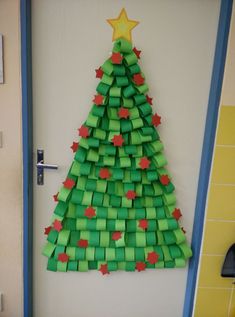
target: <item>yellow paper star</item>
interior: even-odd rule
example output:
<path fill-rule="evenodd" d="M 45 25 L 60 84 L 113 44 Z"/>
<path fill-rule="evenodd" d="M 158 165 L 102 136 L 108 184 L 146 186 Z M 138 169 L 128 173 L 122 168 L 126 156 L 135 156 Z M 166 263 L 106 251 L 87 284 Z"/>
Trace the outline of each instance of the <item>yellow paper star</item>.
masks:
<path fill-rule="evenodd" d="M 131 30 L 139 23 L 138 21 L 130 20 L 128 18 L 125 9 L 123 8 L 120 13 L 117 19 L 108 19 L 107 22 L 112 26 L 113 30 L 113 41 L 120 38 L 123 38 L 131 42 L 132 40 L 131 34 Z"/>

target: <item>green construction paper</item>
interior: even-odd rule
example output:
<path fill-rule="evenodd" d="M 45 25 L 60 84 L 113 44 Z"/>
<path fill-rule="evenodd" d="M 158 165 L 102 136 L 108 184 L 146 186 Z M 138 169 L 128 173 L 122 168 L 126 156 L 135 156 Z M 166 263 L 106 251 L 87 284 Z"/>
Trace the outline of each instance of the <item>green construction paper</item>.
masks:
<path fill-rule="evenodd" d="M 70 189 L 63 187 L 62 187 L 59 192 L 58 196 L 57 197 L 59 201 L 66 202 L 69 198 L 71 193 L 71 189 Z"/>
<path fill-rule="evenodd" d="M 100 118 L 96 116 L 91 113 L 88 116 L 87 120 L 86 121 L 86 126 L 95 128 L 99 126 L 100 120 Z"/>
<path fill-rule="evenodd" d="M 96 90 L 98 93 L 104 96 L 106 96 L 108 94 L 110 87 L 110 86 L 101 82 L 100 82 L 97 87 Z"/>
<path fill-rule="evenodd" d="M 133 99 L 129 98 L 124 98 L 123 96 L 122 100 L 123 102 L 123 106 L 126 108 L 132 108 L 134 104 Z"/>
<path fill-rule="evenodd" d="M 54 258 L 50 258 L 48 259 L 47 270 L 56 272 L 57 270 L 57 262 Z"/>
<path fill-rule="evenodd" d="M 50 242 L 47 242 L 43 249 L 42 254 L 49 258 L 51 257 L 56 247 L 56 245 Z"/>
<path fill-rule="evenodd" d="M 124 39 L 119 39 L 114 43 L 113 52 L 117 52 L 128 53 L 132 52 L 132 44 L 128 41 Z"/>
<path fill-rule="evenodd" d="M 59 201 L 57 204 L 57 205 L 54 211 L 55 214 L 62 217 L 64 216 L 68 208 L 68 204 L 63 202 L 64 201 Z"/>
<path fill-rule="evenodd" d="M 118 77 L 120 76 L 116 77 L 116 83 L 118 87 L 123 87 L 128 86 L 129 82 L 128 77 L 122 76 Z"/>
<path fill-rule="evenodd" d="M 60 245 L 66 246 L 67 245 L 69 240 L 70 232 L 71 231 L 62 229 L 59 233 L 57 243 Z"/>
<path fill-rule="evenodd" d="M 112 85 L 114 78 L 115 77 L 109 76 L 108 75 L 104 73 L 102 77 L 101 82 L 110 86 Z"/>
<path fill-rule="evenodd" d="M 144 85 L 136 86 L 136 88 L 140 94 L 142 94 L 147 93 L 149 89 L 147 84 L 142 84 Z"/>
<path fill-rule="evenodd" d="M 109 106 L 112 107 L 119 107 L 121 104 L 121 99 L 118 97 L 109 97 Z"/>
<path fill-rule="evenodd" d="M 109 96 L 112 97 L 121 97 L 121 88 L 119 88 L 119 86 L 117 87 L 111 87 L 110 89 Z M 110 109 L 107 110 L 110 111 Z"/>
<path fill-rule="evenodd" d="M 131 75 L 133 75 L 141 72 L 140 68 L 138 64 L 134 64 L 130 66 L 129 69 Z"/>
<path fill-rule="evenodd" d="M 113 72 L 114 76 L 125 76 L 126 72 L 126 70 L 124 66 L 122 65 L 113 65 Z"/>
<path fill-rule="evenodd" d="M 101 68 L 104 72 L 105 73 L 110 76 L 113 72 L 114 67 L 113 66 L 113 65 L 110 60 L 109 58 L 101 67 Z"/>
<path fill-rule="evenodd" d="M 136 92 L 135 88 L 130 84 L 130 85 L 123 89 L 123 94 L 125 98 L 128 98 L 134 95 Z"/>
<path fill-rule="evenodd" d="M 135 53 L 134 52 L 130 52 L 132 53 L 125 55 L 125 58 L 124 58 L 128 66 L 130 66 L 137 63 L 138 61 L 138 59 Z"/>

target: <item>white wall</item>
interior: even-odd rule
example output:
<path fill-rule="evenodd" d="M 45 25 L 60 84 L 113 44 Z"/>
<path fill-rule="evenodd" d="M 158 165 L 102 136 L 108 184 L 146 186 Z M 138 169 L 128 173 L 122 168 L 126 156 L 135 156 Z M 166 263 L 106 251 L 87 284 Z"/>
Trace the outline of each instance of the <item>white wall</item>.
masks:
<path fill-rule="evenodd" d="M 22 316 L 22 155 L 21 132 L 21 98 L 20 75 L 20 41 L 19 4 L 19 0 L 0 0 L 0 32 L 4 37 L 4 70 L 5 83 L 0 85 L 0 129 L 3 133 L 3 146 L 0 150 L 0 291 L 4 295 L 3 300 L 4 310 L 0 314 L 1 317 L 18 317 Z"/>

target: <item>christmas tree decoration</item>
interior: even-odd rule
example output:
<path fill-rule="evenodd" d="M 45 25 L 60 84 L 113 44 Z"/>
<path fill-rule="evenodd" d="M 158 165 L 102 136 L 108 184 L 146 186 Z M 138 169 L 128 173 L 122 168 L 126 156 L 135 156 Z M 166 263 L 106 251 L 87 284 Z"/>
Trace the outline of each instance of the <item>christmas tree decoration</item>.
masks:
<path fill-rule="evenodd" d="M 96 69 L 96 78 L 99 80 L 87 119 L 78 130 L 80 138 L 79 142 L 73 142 L 71 148 L 74 153 L 74 158 L 62 187 L 54 197 L 56 204 L 50 225 L 43 230 L 47 240 L 42 252 L 48 259 L 47 270 L 60 272 L 73 271 L 86 272 L 90 270 L 97 270 L 103 275 L 108 275 L 114 271 L 120 270 L 141 272 L 147 269 L 179 268 L 185 266 L 188 258 L 192 257 L 192 252 L 186 240 L 184 228 L 178 223 L 182 216 L 180 209 L 176 207 L 175 187 L 172 182 L 172 178 L 166 168 L 167 162 L 157 128 L 161 122 L 161 118 L 157 113 L 153 114 L 152 103 L 153 98 L 148 96 L 148 85 L 139 64 L 141 51 L 132 46 L 131 39 L 131 31 L 139 22 L 129 20 L 124 8 L 117 19 L 108 19 L 109 24 L 113 27 L 113 35 L 114 43 L 112 53 L 101 66 Z"/>

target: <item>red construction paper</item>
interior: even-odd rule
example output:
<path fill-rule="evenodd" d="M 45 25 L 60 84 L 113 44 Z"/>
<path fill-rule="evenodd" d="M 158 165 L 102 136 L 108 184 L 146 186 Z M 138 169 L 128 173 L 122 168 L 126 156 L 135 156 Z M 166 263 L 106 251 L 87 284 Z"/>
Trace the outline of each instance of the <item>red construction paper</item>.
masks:
<path fill-rule="evenodd" d="M 147 258 L 147 259 L 150 264 L 154 264 L 158 262 L 159 256 L 154 250 L 153 252 L 149 252 Z"/>
<path fill-rule="evenodd" d="M 139 227 L 143 229 L 144 230 L 146 230 L 148 227 L 148 220 L 144 219 L 140 219 L 142 220 L 139 220 Z"/>
<path fill-rule="evenodd" d="M 152 98 L 147 95 L 146 94 L 147 101 L 150 105 L 154 104 L 152 102 L 153 98 Z"/>
<path fill-rule="evenodd" d="M 170 183 L 170 179 L 169 179 L 168 175 L 163 175 L 160 177 L 160 181 L 162 185 L 168 185 Z"/>
<path fill-rule="evenodd" d="M 152 124 L 156 127 L 161 124 L 161 115 L 160 117 L 157 113 L 153 115 L 152 118 Z"/>
<path fill-rule="evenodd" d="M 180 220 L 178 219 L 182 216 L 181 211 L 179 208 L 175 208 L 172 214 L 175 219 L 178 220 Z"/>
<path fill-rule="evenodd" d="M 55 219 L 53 223 L 53 227 L 56 231 L 60 232 L 62 229 L 63 228 L 62 225 L 61 221 L 60 221 L 56 219 Z"/>
<path fill-rule="evenodd" d="M 109 168 L 101 168 L 99 174 L 100 178 L 105 179 L 106 179 L 110 178 L 111 175 L 108 169 Z"/>
<path fill-rule="evenodd" d="M 91 206 L 85 209 L 85 214 L 84 215 L 89 218 L 91 218 L 95 216 L 96 216 L 96 210 L 92 207 Z"/>
<path fill-rule="evenodd" d="M 113 232 L 112 235 L 112 240 L 116 240 L 114 241 L 121 239 L 122 235 L 123 234 L 119 231 L 115 232 Z"/>
<path fill-rule="evenodd" d="M 73 153 L 75 153 L 77 151 L 79 144 L 78 142 L 73 142 L 73 143 L 70 148 L 72 149 Z"/>
<path fill-rule="evenodd" d="M 118 52 L 117 53 L 113 52 L 111 58 L 113 64 L 121 64 L 123 58 L 121 54 Z"/>
<path fill-rule="evenodd" d="M 132 190 L 128 190 L 126 194 L 126 197 L 131 200 L 135 199 L 136 197 L 136 192 Z"/>
<path fill-rule="evenodd" d="M 136 55 L 139 60 L 140 58 L 141 50 L 139 50 L 135 47 L 134 46 L 133 51 Z"/>
<path fill-rule="evenodd" d="M 144 271 L 146 267 L 146 264 L 143 262 L 137 262 L 136 265 L 136 269 L 139 271 L 137 272 Z"/>
<path fill-rule="evenodd" d="M 60 193 L 58 193 L 54 195 L 53 194 L 53 198 L 55 202 L 58 202 L 58 194 Z"/>
<path fill-rule="evenodd" d="M 52 227 L 50 226 L 45 228 L 44 229 L 44 234 L 47 235 L 49 234 L 52 229 Z"/>
<path fill-rule="evenodd" d="M 87 127 L 83 126 L 82 126 L 78 129 L 79 133 L 79 136 L 86 138 L 89 136 L 89 131 Z"/>
<path fill-rule="evenodd" d="M 58 260 L 61 262 L 68 262 L 69 258 L 69 256 L 65 253 L 60 253 L 58 256 Z"/>
<path fill-rule="evenodd" d="M 100 68 L 95 70 L 96 72 L 96 78 L 102 78 L 103 74 L 103 70 L 101 68 L 100 66 Z"/>
<path fill-rule="evenodd" d="M 110 274 L 109 270 L 108 272 L 108 268 L 107 264 L 101 264 L 100 267 L 99 271 L 103 274 L 102 275 Z"/>
<path fill-rule="evenodd" d="M 129 110 L 127 108 L 121 107 L 118 113 L 118 116 L 121 118 L 127 119 L 128 118 L 130 114 L 129 115 Z"/>
<path fill-rule="evenodd" d="M 138 74 L 134 74 L 133 78 L 133 82 L 134 81 L 136 85 L 140 85 L 144 84 L 145 79 L 144 78 L 139 72 Z"/>
<path fill-rule="evenodd" d="M 65 188 L 72 189 L 75 185 L 75 181 L 72 179 L 67 178 L 63 183 Z"/>
<path fill-rule="evenodd" d="M 104 97 L 101 95 L 97 94 L 96 96 L 95 94 L 93 101 L 97 106 L 102 105 Z"/>
<path fill-rule="evenodd" d="M 79 247 L 83 248 L 87 248 L 88 246 L 88 240 L 82 239 L 80 239 L 77 244 Z"/>
<path fill-rule="evenodd" d="M 112 141 L 114 146 L 118 146 L 119 147 L 120 145 L 121 147 L 124 141 L 123 137 L 121 136 L 123 135 L 114 135 L 114 138 L 113 136 Z"/>
<path fill-rule="evenodd" d="M 142 157 L 139 163 L 139 167 L 140 165 L 141 169 L 147 169 L 148 168 L 150 164 L 150 160 L 147 159 L 147 157 L 143 157 L 143 159 Z"/>

